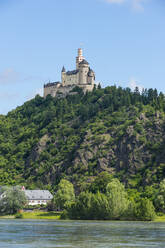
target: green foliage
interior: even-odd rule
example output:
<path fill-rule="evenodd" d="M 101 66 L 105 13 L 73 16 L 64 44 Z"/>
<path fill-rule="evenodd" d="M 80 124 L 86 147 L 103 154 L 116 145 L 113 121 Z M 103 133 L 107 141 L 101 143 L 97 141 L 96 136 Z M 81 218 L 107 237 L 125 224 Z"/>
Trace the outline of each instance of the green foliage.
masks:
<path fill-rule="evenodd" d="M 68 205 L 67 211 L 64 212 L 63 218 L 80 219 L 84 219 L 89 220 L 87 219 L 104 220 L 142 220 L 147 221 L 154 220 L 155 216 L 155 212 L 154 207 L 152 203 L 149 199 L 145 198 L 138 198 L 136 202 L 132 197 L 129 201 L 126 193 L 124 187 L 117 179 L 113 179 L 107 186 L 107 191 L 106 195 L 98 191 L 97 193 L 85 192 L 81 192 L 78 197 L 76 197 L 75 201 Z"/>
<path fill-rule="evenodd" d="M 120 182 L 118 179 L 114 179 L 107 185 L 106 190 L 106 194 L 108 199 L 110 212 L 109 213 L 110 219 L 118 219 L 123 216 L 124 216 L 129 204 L 128 197 L 124 187 Z"/>
<path fill-rule="evenodd" d="M 108 183 L 112 181 L 113 176 L 107 172 L 100 172 L 102 173 L 98 173 L 100 174 L 98 175 L 90 186 L 90 188 L 89 188 L 91 192 L 95 193 L 99 191 L 102 193 L 106 193 L 106 188 Z"/>
<path fill-rule="evenodd" d="M 155 219 L 156 215 L 155 213 L 155 209 L 152 203 L 149 199 L 145 198 L 141 198 L 139 202 L 137 203 L 136 210 L 136 216 L 138 220 L 150 221 Z"/>
<path fill-rule="evenodd" d="M 155 201 L 154 201 L 157 211 L 159 211 L 165 213 L 165 179 L 161 181 L 159 187 L 158 192 L 155 198 Z"/>
<path fill-rule="evenodd" d="M 87 219 L 85 220 L 92 219 L 101 220 L 108 219 L 108 202 L 107 197 L 103 194 L 99 192 L 98 192 L 95 194 L 94 194 L 90 192 L 81 192 L 74 203 L 68 208 L 68 216 L 73 219 Z"/>
<path fill-rule="evenodd" d="M 49 95 L 45 99 L 37 95 L 34 99 L 25 103 L 21 106 L 10 112 L 6 116 L 0 115 L 0 177 L 1 185 L 24 185 L 28 188 L 38 188 L 45 189 L 48 184 L 49 190 L 54 191 L 60 180 L 64 178 L 73 182 L 76 186 L 77 193 L 83 188 L 95 193 L 98 191 L 105 194 L 107 184 L 106 177 L 102 181 L 96 177 L 102 171 L 108 171 L 108 173 L 114 175 L 132 189 L 137 188 L 141 185 L 144 190 L 146 186 L 156 185 L 164 178 L 165 168 L 164 144 L 165 110 L 165 96 L 153 89 L 144 90 L 141 95 L 137 88 L 133 93 L 129 88 L 123 89 L 115 86 L 111 86 L 104 89 L 100 87 L 84 94 L 78 87 L 73 90 L 79 94 L 71 95 L 61 99 L 53 98 Z M 148 197 L 153 200 L 149 192 L 142 197 Z M 96 178 L 91 186 L 88 186 L 93 179 Z"/>
<path fill-rule="evenodd" d="M 64 179 L 62 179 L 58 185 L 58 189 L 55 195 L 54 200 L 56 206 L 60 209 L 64 209 L 68 207 L 68 205 L 70 205 L 75 199 L 75 195 L 74 191 L 73 184 L 68 181 Z"/>
<path fill-rule="evenodd" d="M 17 219 L 22 219 L 23 218 L 23 214 L 19 212 L 15 215 L 16 220 Z"/>
<path fill-rule="evenodd" d="M 23 192 L 19 186 L 15 186 L 17 187 L 3 187 L 2 190 L 2 196 L 0 202 L 0 210 L 1 214 L 13 214 L 17 213 L 18 210 L 22 209 L 25 205 L 27 201 L 24 191 Z"/>
<path fill-rule="evenodd" d="M 80 194 L 74 203 L 68 208 L 69 216 L 69 217 L 79 219 L 91 219 L 92 202 L 92 195 L 94 194 L 87 192 L 81 192 Z"/>

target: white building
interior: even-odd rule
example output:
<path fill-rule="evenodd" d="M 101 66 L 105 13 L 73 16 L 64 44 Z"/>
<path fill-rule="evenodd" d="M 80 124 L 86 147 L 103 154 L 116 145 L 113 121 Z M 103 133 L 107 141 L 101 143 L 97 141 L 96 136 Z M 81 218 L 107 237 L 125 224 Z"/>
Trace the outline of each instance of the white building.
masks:
<path fill-rule="evenodd" d="M 35 205 L 45 205 L 53 199 L 53 195 L 47 190 L 24 190 L 26 197 L 28 201 L 28 205 L 34 206 Z"/>
<path fill-rule="evenodd" d="M 23 187 L 19 189 L 23 191 L 24 191 L 25 195 L 27 199 L 27 205 L 45 205 L 53 199 L 53 195 L 47 190 L 26 190 L 24 186 L 21 186 Z M 1 186 L 0 188 L 0 200 L 6 197 L 6 192 L 1 190 Z M 15 187 L 16 186 L 12 187 L 15 188 Z"/>

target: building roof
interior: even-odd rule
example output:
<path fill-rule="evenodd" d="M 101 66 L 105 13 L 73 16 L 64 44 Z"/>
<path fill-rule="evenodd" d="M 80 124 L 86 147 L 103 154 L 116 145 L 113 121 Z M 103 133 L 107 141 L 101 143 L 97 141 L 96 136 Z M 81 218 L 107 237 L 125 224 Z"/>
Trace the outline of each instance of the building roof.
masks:
<path fill-rule="evenodd" d="M 29 201 L 30 200 L 50 200 L 54 197 L 53 196 L 48 190 L 25 190 L 25 192 L 24 190 L 25 194 Z"/>
<path fill-rule="evenodd" d="M 89 64 L 85 59 L 83 60 L 78 64 L 83 65 L 84 64 L 89 65 Z"/>
<path fill-rule="evenodd" d="M 63 65 L 62 72 L 66 72 L 65 67 Z"/>
<path fill-rule="evenodd" d="M 44 85 L 44 88 L 54 86 L 58 84 L 60 84 L 59 80 L 58 82 L 54 82 L 50 83 L 50 82 Z"/>
<path fill-rule="evenodd" d="M 88 76 L 94 76 L 95 75 L 94 71 L 90 68 L 88 74 Z"/>
<path fill-rule="evenodd" d="M 71 71 L 67 71 L 66 74 L 69 75 L 73 75 L 78 73 L 80 71 L 78 70 L 75 70 Z"/>

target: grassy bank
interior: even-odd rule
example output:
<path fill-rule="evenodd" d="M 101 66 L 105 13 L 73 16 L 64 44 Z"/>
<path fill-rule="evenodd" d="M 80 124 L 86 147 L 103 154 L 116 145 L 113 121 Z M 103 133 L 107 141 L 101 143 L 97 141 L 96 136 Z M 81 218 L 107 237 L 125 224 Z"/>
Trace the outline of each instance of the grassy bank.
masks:
<path fill-rule="evenodd" d="M 154 221 L 157 222 L 165 222 L 165 215 L 161 216 L 157 216 Z"/>
<path fill-rule="evenodd" d="M 61 214 L 60 213 L 55 211 L 51 212 L 31 211 L 33 212 L 22 212 L 21 214 L 21 218 L 24 219 L 42 219 L 59 220 L 61 216 Z M 154 221 L 155 222 L 165 222 L 165 215 L 161 216 L 157 216 Z M 14 219 L 16 218 L 15 215 L 3 215 L 5 216 L 0 216 L 0 219 Z"/>
<path fill-rule="evenodd" d="M 44 212 L 38 211 L 35 211 L 31 212 L 23 212 L 22 214 L 22 218 L 25 219 L 56 219 L 54 220 L 60 219 L 60 213 L 58 212 Z"/>
<path fill-rule="evenodd" d="M 45 212 L 37 211 L 34 211 L 30 212 L 23 212 L 20 214 L 20 218 L 23 219 L 49 219 L 56 220 L 60 219 L 60 213 L 58 212 Z M 1 219 L 13 219 L 17 217 L 14 215 L 3 215 L 5 216 L 0 216 Z"/>

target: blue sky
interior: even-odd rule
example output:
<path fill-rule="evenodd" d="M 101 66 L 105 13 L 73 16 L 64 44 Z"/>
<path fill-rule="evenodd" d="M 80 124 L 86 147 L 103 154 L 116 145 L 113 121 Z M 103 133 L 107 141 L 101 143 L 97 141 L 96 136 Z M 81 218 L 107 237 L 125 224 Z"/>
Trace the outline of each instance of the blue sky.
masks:
<path fill-rule="evenodd" d="M 137 85 L 141 88 L 156 88 L 165 93 L 165 0 L 0 0 L 0 114 L 4 114 L 32 98 L 38 93 L 42 94 L 42 90 L 43 84 L 49 81 L 59 81 L 62 66 L 65 65 L 67 70 L 71 70 L 75 68 L 75 58 L 77 54 L 77 48 L 82 46 L 84 55 L 96 73 L 96 81 L 101 83 L 103 87 L 116 84 L 126 88 L 128 86 L 133 88 Z"/>

